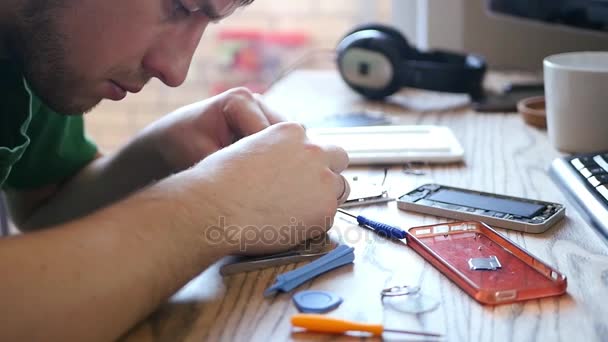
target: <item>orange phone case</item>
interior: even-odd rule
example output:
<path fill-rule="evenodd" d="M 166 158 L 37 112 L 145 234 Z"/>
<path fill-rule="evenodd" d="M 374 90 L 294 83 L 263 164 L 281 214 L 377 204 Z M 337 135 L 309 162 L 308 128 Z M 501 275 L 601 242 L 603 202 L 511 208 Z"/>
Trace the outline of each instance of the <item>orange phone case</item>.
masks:
<path fill-rule="evenodd" d="M 433 265 L 474 299 L 482 303 L 494 305 L 558 295 L 565 293 L 567 285 L 566 276 L 535 257 L 482 222 L 469 221 L 471 222 L 457 222 L 409 228 L 408 245 Z M 469 265 L 469 260 L 473 258 L 488 258 L 496 255 L 502 267 L 495 270 L 473 270 Z"/>

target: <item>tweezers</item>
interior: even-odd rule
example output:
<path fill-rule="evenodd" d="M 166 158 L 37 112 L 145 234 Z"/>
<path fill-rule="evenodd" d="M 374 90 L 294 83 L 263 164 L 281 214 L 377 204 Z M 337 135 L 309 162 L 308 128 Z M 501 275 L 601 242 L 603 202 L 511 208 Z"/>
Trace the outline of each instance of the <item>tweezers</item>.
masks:
<path fill-rule="evenodd" d="M 220 269 L 220 274 L 223 276 L 227 276 L 239 273 L 256 271 L 262 269 L 279 266 L 306 261 L 313 260 L 329 253 L 328 250 L 315 251 L 299 250 L 269 256 L 242 261 L 224 265 Z"/>

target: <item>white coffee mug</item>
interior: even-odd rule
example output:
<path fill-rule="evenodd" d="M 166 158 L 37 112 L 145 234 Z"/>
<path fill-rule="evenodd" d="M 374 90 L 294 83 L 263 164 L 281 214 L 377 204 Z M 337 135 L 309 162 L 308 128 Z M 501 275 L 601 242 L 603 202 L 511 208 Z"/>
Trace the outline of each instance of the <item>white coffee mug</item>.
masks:
<path fill-rule="evenodd" d="M 608 52 L 573 52 L 553 55 L 544 59 L 544 77 L 548 135 L 554 147 L 563 152 L 576 153 L 582 153 L 608 151 Z"/>

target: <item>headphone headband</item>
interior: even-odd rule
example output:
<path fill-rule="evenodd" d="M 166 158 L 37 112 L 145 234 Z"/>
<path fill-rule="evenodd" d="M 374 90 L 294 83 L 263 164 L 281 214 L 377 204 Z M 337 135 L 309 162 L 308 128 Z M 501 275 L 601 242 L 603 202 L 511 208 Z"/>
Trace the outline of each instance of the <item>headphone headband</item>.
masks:
<path fill-rule="evenodd" d="M 444 51 L 435 51 L 427 53 L 420 53 L 421 59 L 411 60 L 404 60 L 399 71 L 399 78 L 402 85 L 408 87 L 446 92 L 461 93 L 468 93 L 473 99 L 477 99 L 483 96 L 483 91 L 482 84 L 486 69 L 485 61 L 482 57 L 475 55 L 462 55 Z"/>
<path fill-rule="evenodd" d="M 473 54 L 465 55 L 447 51 L 440 51 L 422 52 L 410 46 L 405 38 L 395 29 L 382 25 L 366 25 L 352 31 L 341 40 L 337 47 L 338 57 L 337 63 L 340 73 L 348 85 L 363 96 L 374 99 L 381 99 L 394 93 L 402 87 L 409 87 L 447 92 L 468 93 L 474 100 L 483 96 L 482 84 L 486 69 L 486 63 L 483 57 Z"/>

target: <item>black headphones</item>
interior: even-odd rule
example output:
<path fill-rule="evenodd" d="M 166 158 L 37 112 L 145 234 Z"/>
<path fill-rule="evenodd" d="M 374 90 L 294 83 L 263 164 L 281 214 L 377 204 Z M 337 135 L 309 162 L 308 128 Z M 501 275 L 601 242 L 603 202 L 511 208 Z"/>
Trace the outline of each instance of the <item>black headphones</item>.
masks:
<path fill-rule="evenodd" d="M 382 99 L 395 93 L 402 87 L 408 87 L 456 93 L 468 93 L 474 100 L 479 99 L 483 96 L 482 85 L 487 66 L 484 58 L 473 54 L 465 55 L 444 51 L 422 52 L 409 45 L 407 39 L 397 30 L 388 26 L 379 24 L 370 24 L 358 27 L 346 35 L 337 46 L 337 63 L 341 76 L 352 89 L 364 96 L 371 99 Z"/>

